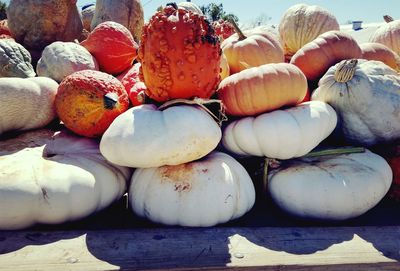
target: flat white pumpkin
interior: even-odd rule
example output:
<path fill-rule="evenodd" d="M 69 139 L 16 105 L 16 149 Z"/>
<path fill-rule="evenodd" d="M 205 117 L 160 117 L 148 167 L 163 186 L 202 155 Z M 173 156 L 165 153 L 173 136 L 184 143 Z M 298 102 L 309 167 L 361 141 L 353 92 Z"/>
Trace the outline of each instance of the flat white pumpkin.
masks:
<path fill-rule="evenodd" d="M 15 138 L 0 141 L 0 229 L 11 230 L 26 228 L 37 223 L 56 224 L 83 218 L 108 206 L 113 202 L 121 197 L 126 190 L 126 183 L 131 176 L 131 170 L 113 165 L 106 161 L 99 151 L 98 143 L 94 140 L 75 136 L 65 132 L 56 133 L 50 130 L 43 129 L 25 133 Z"/>
<path fill-rule="evenodd" d="M 224 147 L 228 150 L 238 155 L 253 156 L 263 156 L 280 159 L 288 159 L 305 155 L 318 145 L 319 143 L 331 134 L 335 127 L 337 122 L 337 117 L 333 108 L 324 102 L 317 102 L 316 101 L 303 103 L 285 110 L 277 110 L 254 117 L 247 117 L 231 122 L 224 131 L 222 142 Z"/>
<path fill-rule="evenodd" d="M 218 144 L 222 136 L 221 129 L 208 113 L 198 107 L 185 105 L 173 106 L 161 111 L 154 105 L 147 104 L 131 108 L 116 118 L 103 135 L 100 144 L 100 151 L 110 162 L 123 166 L 146 168 L 151 167 L 157 167 L 165 165 L 176 165 L 189 162 L 200 158 L 211 152 Z"/>
<path fill-rule="evenodd" d="M 43 77 L 35 77 L 33 78 L 0 78 L 0 135 L 8 131 L 20 131 L 43 127 L 51 122 L 56 116 L 54 102 L 58 87 L 57 82 L 49 78 Z"/>
<path fill-rule="evenodd" d="M 308 219 L 329 220 L 342 220 L 356 217 L 363 214 L 372 208 L 385 196 L 392 182 L 392 170 L 383 158 L 367 150 L 363 153 L 355 153 L 313 158 L 306 158 L 290 161 L 282 167 L 272 171 L 268 176 L 268 190 L 275 203 L 283 210 L 295 216 Z"/>
<path fill-rule="evenodd" d="M 330 104 L 334 108 L 338 115 L 338 128 L 349 143 L 358 145 L 369 146 L 382 142 L 392 141 L 400 138 L 400 75 L 388 66 L 379 61 L 365 60 L 360 59 L 358 60 L 345 60 L 337 64 L 329 69 L 319 82 L 319 87 L 312 93 L 312 100 L 316 100 L 323 101 Z"/>
<path fill-rule="evenodd" d="M 75 72 L 88 69 L 91 70 L 98 70 L 99 68 L 96 60 L 85 47 L 73 42 L 66 42 L 56 41 L 45 47 L 37 64 L 37 73 L 39 76 L 43 76 L 51 78 L 58 82 L 60 82 L 67 76 Z"/>
<path fill-rule="evenodd" d="M 227 154 L 215 152 L 201 160 L 175 166 L 165 166 L 157 168 L 137 169 L 132 177 L 131 184 L 128 192 L 130 205 L 135 213 L 152 221 L 169 225 L 176 225 L 198 227 L 212 226 L 221 223 L 240 217 L 251 209 L 255 201 L 255 191 L 252 181 L 243 166 Z"/>

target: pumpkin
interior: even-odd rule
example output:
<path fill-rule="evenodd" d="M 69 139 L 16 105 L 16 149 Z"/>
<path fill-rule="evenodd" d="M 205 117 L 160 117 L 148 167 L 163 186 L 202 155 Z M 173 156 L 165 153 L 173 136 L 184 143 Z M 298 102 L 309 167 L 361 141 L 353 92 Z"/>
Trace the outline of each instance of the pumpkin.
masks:
<path fill-rule="evenodd" d="M 91 5 L 82 10 L 81 13 L 83 25 L 83 27 L 86 31 L 90 32 L 91 30 L 91 22 L 93 18 L 95 11 L 95 5 Z"/>
<path fill-rule="evenodd" d="M 11 0 L 7 8 L 8 25 L 11 33 L 15 40 L 23 45 L 28 49 L 34 49 L 41 50 L 46 46 L 55 41 L 73 41 L 79 37 L 82 31 L 83 27 L 79 12 L 76 5 L 77 0 L 35 0 L 31 1 L 21 0 Z"/>
<path fill-rule="evenodd" d="M 112 203 L 122 197 L 126 189 L 126 183 L 132 174 L 129 169 L 116 166 L 106 161 L 99 152 L 98 143 L 94 140 L 74 136 L 64 131 L 58 132 L 44 129 L 25 133 L 15 138 L 0 141 L 0 199 L 0 230 L 13 230 L 26 228 L 37 223 L 58 224 L 86 217 L 107 207 Z"/>
<path fill-rule="evenodd" d="M 235 30 L 234 26 L 228 21 L 221 19 L 215 21 L 214 22 L 213 20 L 212 25 L 215 30 L 216 35 L 219 37 L 221 41 L 225 40 L 226 39 L 232 35 L 236 33 Z"/>
<path fill-rule="evenodd" d="M 228 61 L 231 74 L 236 73 L 249 68 L 263 65 L 263 64 L 284 62 L 284 54 L 283 49 L 278 39 L 268 31 L 263 31 L 261 28 L 242 32 L 237 26 L 235 22 L 231 21 L 236 30 L 237 34 L 233 34 L 222 42 L 221 47 Z"/>
<path fill-rule="evenodd" d="M 348 34 L 337 31 L 330 31 L 320 35 L 314 40 L 305 45 L 294 54 L 290 62 L 300 68 L 308 79 L 311 81 L 320 79 L 329 68 L 344 59 L 361 58 L 362 54 L 361 50 L 355 39 Z"/>
<path fill-rule="evenodd" d="M 115 22 L 108 21 L 98 25 L 89 35 L 87 39 L 81 42 L 81 45 L 87 49 L 97 60 L 101 71 L 112 74 L 118 74 L 122 72 L 132 65 L 133 61 L 136 59 L 138 46 L 133 37 L 127 28 L 120 24 Z"/>
<path fill-rule="evenodd" d="M 301 48 L 306 44 L 314 40 L 321 34 L 333 30 L 339 30 L 340 28 L 335 16 L 325 9 L 316 5 L 298 4 L 291 7 L 283 14 L 278 27 L 280 36 L 284 46 L 284 52 L 287 59 L 289 59 Z"/>
<path fill-rule="evenodd" d="M 339 129 L 349 143 L 366 146 L 370 146 L 382 142 L 388 142 L 400 138 L 400 111 L 397 109 L 400 102 L 400 77 L 396 71 L 379 61 L 370 61 L 359 59 L 361 60 L 345 60 L 330 68 L 327 73 L 323 76 L 319 82 L 319 87 L 312 93 L 312 100 L 319 100 L 328 103 L 335 109 L 338 114 L 339 119 L 338 124 Z"/>
<path fill-rule="evenodd" d="M 137 169 L 132 177 L 128 195 L 132 210 L 139 216 L 147 218 L 154 222 L 170 225 L 175 225 L 195 227 L 207 227 L 226 222 L 240 217 L 251 209 L 255 201 L 255 190 L 251 179 L 244 167 L 231 157 L 221 152 L 214 152 L 201 160 L 179 165 L 144 169 Z"/>
<path fill-rule="evenodd" d="M 200 15 L 204 15 L 202 11 L 197 5 L 192 2 L 184 1 L 186 2 L 181 2 L 177 4 L 178 7 L 183 8 L 189 11 L 191 11 Z"/>
<path fill-rule="evenodd" d="M 143 168 L 164 166 L 165 165 L 176 165 L 189 162 L 203 157 L 212 151 L 218 144 L 221 138 L 222 133 L 220 128 L 210 115 L 200 108 L 186 105 L 182 105 L 169 107 L 161 111 L 155 105 L 147 104 L 131 108 L 117 118 L 110 126 L 101 138 L 100 151 L 109 161 L 118 165 Z"/>
<path fill-rule="evenodd" d="M 290 214 L 305 219 L 330 220 L 343 220 L 360 216 L 375 206 L 385 196 L 392 182 L 392 172 L 386 161 L 381 157 L 367 150 L 363 153 L 354 153 L 292 160 L 282 163 L 280 167 L 271 171 L 268 176 L 268 191 L 273 200 L 281 209 Z"/>
<path fill-rule="evenodd" d="M 61 42 L 57 41 L 47 46 L 44 50 L 41 57 L 38 62 L 36 69 L 39 76 L 44 76 L 49 77 L 60 83 L 66 76 L 67 76 L 77 71 L 89 69 L 92 70 L 98 70 L 98 65 L 96 59 L 81 45 L 71 42 Z"/>
<path fill-rule="evenodd" d="M 123 85 L 128 94 L 129 98 L 130 101 L 133 106 L 136 106 L 144 103 L 145 101 L 145 94 L 146 88 L 145 84 L 141 81 L 140 80 L 139 75 L 140 63 L 135 63 L 134 65 L 123 73 L 118 76 L 117 78 Z"/>
<path fill-rule="evenodd" d="M 246 117 L 231 122 L 224 130 L 222 142 L 224 147 L 228 150 L 238 155 L 265 156 L 271 158 L 284 159 L 288 159 L 305 155 L 313 149 L 323 140 L 330 135 L 336 126 L 337 121 L 337 117 L 333 108 L 327 104 L 322 102 L 313 101 L 300 104 L 295 107 L 283 110 L 277 110 L 254 117 Z"/>
<path fill-rule="evenodd" d="M 371 36 L 369 40 L 370 42 L 379 43 L 380 43 L 386 46 L 392 50 L 399 55 L 400 55 L 400 20 L 394 20 L 388 17 L 385 18 L 389 18 L 388 19 L 386 24 L 382 25 L 378 28 L 376 30 Z"/>
<path fill-rule="evenodd" d="M 3 19 L 5 20 L 0 20 L 0 38 L 12 38 L 11 33 L 8 26 L 8 22 L 7 19 Z"/>
<path fill-rule="evenodd" d="M 113 21 L 117 23 L 121 24 L 127 28 L 131 33 L 136 43 L 140 41 L 143 26 L 144 24 L 144 14 L 142 5 L 140 0 L 120 0 L 116 1 L 112 0 L 96 0 L 95 11 L 91 23 L 91 28 L 92 30 L 100 24 L 107 21 Z"/>
<path fill-rule="evenodd" d="M 400 72 L 400 57 L 394 52 L 390 49 L 384 45 L 379 43 L 371 43 L 367 42 L 369 43 L 364 43 L 360 44 L 360 47 L 362 51 L 362 57 L 363 59 L 372 60 L 376 60 L 380 61 L 384 63 L 398 72 Z"/>
<path fill-rule="evenodd" d="M 230 75 L 230 71 L 228 62 L 226 56 L 222 53 L 221 57 L 220 68 L 220 75 L 222 81 L 224 79 Z"/>
<path fill-rule="evenodd" d="M 82 70 L 74 73 L 66 77 L 60 84 L 55 101 L 56 110 L 59 117 L 66 127 L 77 134 L 89 137 L 97 137 L 101 136 L 115 118 L 120 114 L 128 109 L 129 105 L 129 101 L 128 96 L 124 87 L 117 79 L 112 76 L 102 72 L 90 70 Z"/>
<path fill-rule="evenodd" d="M 212 28 L 202 15 L 188 11 L 175 5 L 171 4 L 152 16 L 150 20 L 143 29 L 143 33 L 139 50 L 139 62 L 141 62 L 141 79 L 147 87 L 146 95 L 158 102 L 162 102 L 179 98 L 190 98 L 194 97 L 207 98 L 211 97 L 214 93 L 220 80 L 220 62 L 221 52 L 218 38 L 215 34 Z"/>
<path fill-rule="evenodd" d="M 220 84 L 217 91 L 219 97 L 225 106 L 227 114 L 238 116 L 250 116 L 277 109 L 283 106 L 288 106 L 297 104 L 301 102 L 305 96 L 307 91 L 307 82 L 303 73 L 296 66 L 286 63 L 273 63 L 263 65 L 259 67 L 254 67 L 232 75 L 224 79 Z"/>
<path fill-rule="evenodd" d="M 57 82 L 49 78 L 43 77 L 35 77 L 33 78 L 0 78 L 0 135 L 9 131 L 22 131 L 44 127 L 56 118 L 56 114 L 54 104 L 55 97 L 57 92 L 58 86 Z"/>
<path fill-rule="evenodd" d="M 0 39 L 0 77 L 21 77 L 19 78 L 35 77 L 36 74 L 31 63 L 32 59 L 30 53 L 20 44 L 11 39 Z"/>

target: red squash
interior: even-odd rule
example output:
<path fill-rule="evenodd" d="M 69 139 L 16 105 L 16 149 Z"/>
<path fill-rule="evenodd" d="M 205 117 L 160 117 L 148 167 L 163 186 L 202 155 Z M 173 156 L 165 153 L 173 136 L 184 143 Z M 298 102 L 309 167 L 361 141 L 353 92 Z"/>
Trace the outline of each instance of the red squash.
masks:
<path fill-rule="evenodd" d="M 225 40 L 227 38 L 236 33 L 235 30 L 235 29 L 231 23 L 222 19 L 212 22 L 212 25 L 215 30 L 216 35 L 219 37 L 221 41 Z"/>
<path fill-rule="evenodd" d="M 116 117 L 128 109 L 129 105 L 128 96 L 124 87 L 116 78 L 111 75 L 102 72 L 90 70 L 82 70 L 74 73 L 66 77 L 59 86 L 55 101 L 56 111 L 60 119 L 68 129 L 80 135 L 90 137 L 98 137 L 102 135 Z"/>
<path fill-rule="evenodd" d="M 82 41 L 81 45 L 85 47 L 97 60 L 101 71 L 111 74 L 118 74 L 130 67 L 137 56 L 137 52 L 138 46 L 129 30 L 124 26 L 115 22 L 108 21 L 102 23 L 95 27 L 86 40 Z"/>
<path fill-rule="evenodd" d="M 210 24 L 205 20 L 204 16 L 178 7 L 173 3 L 168 5 L 161 11 L 157 12 L 143 28 L 143 32 L 140 45 L 138 58 L 142 65 L 140 71 L 141 80 L 144 82 L 147 88 L 146 93 L 149 97 L 159 102 L 180 98 L 186 99 L 195 97 L 208 98 L 214 93 L 220 80 L 220 64 L 221 52 L 219 40 Z"/>
<path fill-rule="evenodd" d="M 144 83 L 140 81 L 139 74 L 139 70 L 141 65 L 140 63 L 136 63 L 130 68 L 126 71 L 117 77 L 117 78 L 124 86 L 128 94 L 131 104 L 134 106 L 140 105 L 144 103 L 146 87 Z"/>

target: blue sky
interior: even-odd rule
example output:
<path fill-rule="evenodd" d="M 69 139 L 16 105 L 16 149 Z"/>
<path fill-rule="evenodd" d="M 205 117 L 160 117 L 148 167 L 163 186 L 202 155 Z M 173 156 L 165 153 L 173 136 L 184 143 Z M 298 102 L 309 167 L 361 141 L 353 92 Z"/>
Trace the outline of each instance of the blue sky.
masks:
<path fill-rule="evenodd" d="M 361 20 L 365 22 L 381 22 L 383 15 L 388 14 L 396 19 L 400 19 L 400 0 L 311 0 L 249 0 L 245 1 L 231 0 L 220 1 L 200 0 L 191 0 L 198 5 L 205 5 L 212 2 L 223 4 L 225 10 L 238 16 L 241 23 L 248 23 L 253 21 L 258 17 L 263 14 L 268 17 L 271 17 L 270 23 L 277 24 L 286 9 L 295 4 L 302 3 L 318 5 L 327 9 L 336 16 L 339 24 L 343 24 L 350 20 Z M 147 21 L 155 11 L 158 6 L 163 5 L 172 1 L 152 0 L 141 0 L 144 7 L 145 17 Z M 96 0 L 78 0 L 78 6 L 80 7 L 88 3 L 94 3 Z"/>

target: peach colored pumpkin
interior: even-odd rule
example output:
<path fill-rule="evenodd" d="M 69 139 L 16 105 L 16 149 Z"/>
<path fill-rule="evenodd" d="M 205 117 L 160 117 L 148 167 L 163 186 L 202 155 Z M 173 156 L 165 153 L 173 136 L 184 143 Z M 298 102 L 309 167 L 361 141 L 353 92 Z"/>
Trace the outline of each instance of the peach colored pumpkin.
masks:
<path fill-rule="evenodd" d="M 256 67 L 250 68 L 228 77 L 221 82 L 217 91 L 219 99 L 221 99 L 226 108 L 226 112 L 231 115 L 240 116 L 247 116 L 254 115 L 280 108 L 283 106 L 299 104 L 305 98 L 307 91 L 307 81 L 304 75 L 299 68 L 291 64 L 285 63 L 272 63 Z"/>
<path fill-rule="evenodd" d="M 400 20 L 396 20 L 390 21 L 393 19 L 389 19 L 386 24 L 383 25 L 378 28 L 371 36 L 369 40 L 371 42 L 376 42 L 385 45 L 399 55 L 400 55 Z"/>
<path fill-rule="evenodd" d="M 386 46 L 382 44 L 378 43 L 371 43 L 367 42 L 369 43 L 364 43 L 360 44 L 360 47 L 362 51 L 362 58 L 368 60 L 377 60 L 382 62 L 399 72 L 400 70 L 400 57 L 394 52 Z"/>

